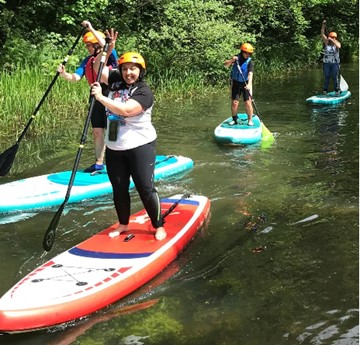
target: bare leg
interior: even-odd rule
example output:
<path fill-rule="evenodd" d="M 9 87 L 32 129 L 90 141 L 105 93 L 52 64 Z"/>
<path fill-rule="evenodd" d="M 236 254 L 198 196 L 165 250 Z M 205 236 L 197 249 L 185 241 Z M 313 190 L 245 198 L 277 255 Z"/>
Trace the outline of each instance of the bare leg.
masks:
<path fill-rule="evenodd" d="M 244 102 L 245 108 L 246 113 L 248 118 L 248 123 L 249 125 L 253 125 L 252 119 L 253 113 L 253 108 L 251 100 L 250 99 Z"/>
<path fill-rule="evenodd" d="M 235 117 L 237 116 L 239 101 L 237 100 L 232 100 L 231 107 L 232 116 Z"/>
<path fill-rule="evenodd" d="M 231 105 L 231 111 L 233 120 L 236 124 L 237 118 L 238 108 L 239 102 L 238 100 L 232 100 Z"/>
<path fill-rule="evenodd" d="M 104 160 L 105 147 L 104 138 L 104 132 L 105 132 L 104 128 L 93 128 L 93 134 L 94 144 L 95 150 L 96 164 L 100 165 L 103 164 Z"/>

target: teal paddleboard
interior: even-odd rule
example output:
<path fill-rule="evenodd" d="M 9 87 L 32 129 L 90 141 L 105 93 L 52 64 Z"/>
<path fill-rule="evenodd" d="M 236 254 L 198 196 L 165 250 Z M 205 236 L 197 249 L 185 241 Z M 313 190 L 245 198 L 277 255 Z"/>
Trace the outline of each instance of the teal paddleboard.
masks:
<path fill-rule="evenodd" d="M 257 115 L 253 115 L 252 119 L 254 124 L 252 127 L 248 125 L 247 115 L 244 113 L 240 113 L 236 116 L 238 117 L 237 123 L 233 125 L 233 120 L 231 116 L 225 120 L 221 123 L 215 128 L 214 135 L 215 141 L 221 144 L 230 145 L 246 145 L 258 143 L 262 138 L 262 134 L 261 121 Z"/>
<path fill-rule="evenodd" d="M 330 92 L 325 95 L 321 94 L 315 95 L 306 99 L 307 104 L 308 103 L 317 104 L 322 104 L 326 105 L 337 104 L 342 102 L 349 98 L 351 96 L 351 92 L 349 91 L 343 91 L 338 95 L 333 91 L 334 92 Z"/>
<path fill-rule="evenodd" d="M 62 204 L 65 198 L 72 171 L 64 171 L 55 173 L 33 177 L 23 179 L 0 185 L 0 213 L 21 211 L 58 206 Z M 75 177 L 72 187 L 68 203 L 73 203 L 111 193 L 112 187 L 107 174 L 106 169 L 96 173 L 86 173 L 83 171 L 77 171 Z M 187 171 L 193 167 L 193 161 L 189 158 L 181 156 L 166 155 L 157 155 L 156 159 L 154 180 L 159 180 Z M 129 188 L 134 188 L 134 184 L 131 180 Z"/>

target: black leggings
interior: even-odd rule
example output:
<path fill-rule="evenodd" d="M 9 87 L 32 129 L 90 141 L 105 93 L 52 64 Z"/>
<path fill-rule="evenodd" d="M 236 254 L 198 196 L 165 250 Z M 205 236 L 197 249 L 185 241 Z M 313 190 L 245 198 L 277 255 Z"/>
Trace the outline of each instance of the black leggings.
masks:
<path fill-rule="evenodd" d="M 120 224 L 127 225 L 129 222 L 131 203 L 129 190 L 130 176 L 131 176 L 144 206 L 151 220 L 152 225 L 155 229 L 163 225 L 161 213 L 161 206 L 158 194 L 154 186 L 154 172 L 156 156 L 155 149 L 156 140 L 145 145 L 133 149 L 122 151 L 112 150 L 106 147 L 106 158 L 108 175 L 113 188 L 113 198 L 115 207 Z"/>

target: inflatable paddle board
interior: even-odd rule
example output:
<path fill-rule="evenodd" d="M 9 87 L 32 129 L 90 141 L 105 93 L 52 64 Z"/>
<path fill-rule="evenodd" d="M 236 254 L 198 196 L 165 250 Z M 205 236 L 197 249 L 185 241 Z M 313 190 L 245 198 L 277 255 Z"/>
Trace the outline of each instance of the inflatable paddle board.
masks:
<path fill-rule="evenodd" d="M 351 96 L 351 92 L 349 91 L 342 91 L 338 97 L 334 91 L 330 92 L 325 95 L 321 94 L 315 95 L 306 99 L 307 104 L 308 103 L 317 104 L 328 104 L 326 105 L 333 104 L 337 104 L 342 102 L 349 98 Z"/>
<path fill-rule="evenodd" d="M 0 333 L 14 333 L 31 331 L 50 327 L 79 319 L 111 304 L 121 299 L 146 283 L 157 275 L 181 253 L 204 223 L 210 212 L 210 201 L 206 196 L 188 195 L 176 195 L 161 200 L 162 212 L 165 219 L 166 239 L 158 242 L 154 236 L 155 232 L 145 210 L 141 210 L 130 217 L 129 230 L 116 237 L 110 237 L 109 233 L 117 227 L 118 223 L 113 225 L 51 259 L 34 270 L 22 279 L 0 298 Z"/>
<path fill-rule="evenodd" d="M 55 206 L 59 206 L 64 200 L 68 187 L 71 171 L 65 171 L 56 173 L 23 179 L 0 185 L 0 213 L 29 210 Z M 112 192 L 112 187 L 105 169 L 95 173 L 87 173 L 77 170 L 68 203 L 72 203 L 79 202 L 88 198 L 92 198 L 107 194 Z M 188 170 L 193 167 L 193 161 L 189 158 L 181 156 L 166 155 L 157 155 L 156 159 L 154 180 L 158 180 L 163 179 Z M 130 188 L 134 188 L 134 184 L 131 180 Z"/>
<path fill-rule="evenodd" d="M 251 126 L 248 126 L 247 114 L 237 114 L 238 118 L 237 124 L 231 124 L 233 121 L 232 117 L 228 118 L 215 128 L 214 135 L 216 141 L 221 144 L 234 145 L 245 145 L 258 143 L 262 138 L 262 128 L 260 119 L 257 115 L 253 115 L 252 119 L 255 125 Z"/>

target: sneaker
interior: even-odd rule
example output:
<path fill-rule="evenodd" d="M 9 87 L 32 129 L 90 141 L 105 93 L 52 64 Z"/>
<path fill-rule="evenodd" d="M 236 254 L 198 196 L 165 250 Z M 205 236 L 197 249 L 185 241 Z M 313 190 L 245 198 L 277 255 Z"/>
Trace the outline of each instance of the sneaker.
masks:
<path fill-rule="evenodd" d="M 253 126 L 254 124 L 252 120 L 248 121 L 248 126 Z"/>
<path fill-rule="evenodd" d="M 84 170 L 84 172 L 88 173 L 92 173 L 96 171 L 99 171 L 104 169 L 104 165 L 102 164 L 94 164 Z"/>
<path fill-rule="evenodd" d="M 238 123 L 234 121 L 230 121 L 229 124 L 231 126 L 235 125 L 236 124 Z"/>

